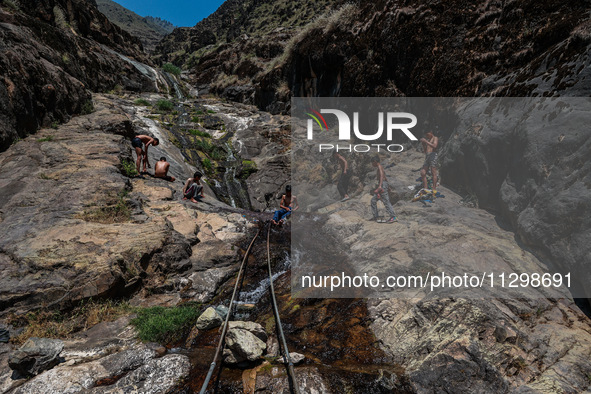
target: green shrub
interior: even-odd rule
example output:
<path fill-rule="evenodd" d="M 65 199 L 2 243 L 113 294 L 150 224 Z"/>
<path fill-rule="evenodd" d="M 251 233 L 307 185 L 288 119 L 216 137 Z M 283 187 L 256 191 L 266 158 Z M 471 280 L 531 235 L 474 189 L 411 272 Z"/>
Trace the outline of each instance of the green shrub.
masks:
<path fill-rule="evenodd" d="M 147 100 L 142 98 L 139 98 L 134 101 L 135 105 L 148 106 L 151 104 Z"/>
<path fill-rule="evenodd" d="M 172 102 L 168 100 L 162 99 L 156 103 L 156 108 L 161 111 L 168 111 L 172 110 L 174 106 Z"/>
<path fill-rule="evenodd" d="M 258 171 L 257 167 L 255 162 L 248 160 L 243 160 L 242 162 L 242 166 L 241 171 L 239 176 L 243 179 L 244 179 L 248 178 L 251 174 Z"/>
<path fill-rule="evenodd" d="M 122 159 L 121 162 L 122 173 L 128 177 L 133 177 L 138 175 L 136 164 L 131 160 Z"/>
<path fill-rule="evenodd" d="M 206 138 L 211 138 L 211 134 L 210 134 L 207 132 L 199 130 L 193 129 L 189 129 L 188 132 L 193 135 Z"/>
<path fill-rule="evenodd" d="M 151 341 L 163 343 L 169 343 L 177 340 L 194 325 L 199 315 L 199 311 L 196 305 L 186 305 L 169 308 L 159 306 L 137 310 L 137 317 L 131 320 L 131 324 L 135 326 L 138 331 L 139 338 L 143 341 Z"/>
<path fill-rule="evenodd" d="M 116 95 L 121 95 L 123 92 L 123 88 L 121 85 L 117 84 L 118 85 L 115 85 L 113 89 L 110 90 L 106 93 Z"/>
<path fill-rule="evenodd" d="M 214 146 L 212 143 L 207 140 L 196 140 L 194 144 L 195 148 L 196 149 L 204 152 L 208 154 L 213 150 Z"/>
<path fill-rule="evenodd" d="M 206 158 L 205 157 L 202 161 L 202 165 L 205 170 L 211 172 L 213 167 L 211 162 L 210 159 Z"/>
<path fill-rule="evenodd" d="M 217 161 L 226 159 L 227 155 L 226 151 L 219 147 L 213 147 L 213 148 L 209 153 L 209 155 L 213 160 Z"/>
<path fill-rule="evenodd" d="M 192 118 L 192 122 L 195 123 L 201 123 L 202 121 L 202 119 L 198 116 L 193 116 Z"/>
<path fill-rule="evenodd" d="M 93 99 L 88 99 L 82 104 L 81 109 L 81 114 L 86 115 L 91 113 L 94 112 L 94 106 L 92 100 Z"/>
<path fill-rule="evenodd" d="M 179 75 L 181 74 L 181 69 L 178 67 L 170 63 L 167 63 L 162 66 L 162 69 L 167 72 L 178 76 Z"/>

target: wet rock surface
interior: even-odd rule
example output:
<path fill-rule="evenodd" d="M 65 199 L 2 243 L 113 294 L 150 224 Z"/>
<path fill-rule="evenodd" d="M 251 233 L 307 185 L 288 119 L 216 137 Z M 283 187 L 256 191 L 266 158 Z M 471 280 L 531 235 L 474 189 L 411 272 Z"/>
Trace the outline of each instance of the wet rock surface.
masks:
<path fill-rule="evenodd" d="M 244 361 L 256 361 L 261 357 L 266 349 L 266 342 L 253 333 L 253 330 L 249 330 L 245 327 L 237 326 L 229 328 L 225 341 L 226 347 L 223 354 L 225 363 L 234 364 Z M 259 328 L 254 332 L 262 330 L 262 327 Z"/>
<path fill-rule="evenodd" d="M 290 136 L 290 125 L 288 117 L 259 111 L 253 106 L 216 104 L 210 106 L 224 120 L 228 128 L 234 132 L 231 142 L 237 156 L 242 160 L 243 166 L 248 165 L 255 171 L 247 175 L 245 180 L 252 210 L 262 211 L 276 209 L 276 198 L 284 189 L 290 178 L 289 156 Z"/>

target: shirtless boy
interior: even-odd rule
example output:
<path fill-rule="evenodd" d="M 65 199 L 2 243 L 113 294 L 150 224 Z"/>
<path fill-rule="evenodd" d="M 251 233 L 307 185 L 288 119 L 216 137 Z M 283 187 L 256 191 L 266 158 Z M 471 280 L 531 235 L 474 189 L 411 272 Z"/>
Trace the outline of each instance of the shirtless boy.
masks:
<path fill-rule="evenodd" d="M 146 166 L 151 169 L 148 159 L 148 148 L 150 145 L 155 146 L 159 145 L 159 139 L 155 138 L 145 135 L 136 135 L 132 140 L 132 146 L 135 150 L 137 156 L 136 165 L 136 169 L 138 174 L 146 172 Z M 144 171 L 140 172 L 140 166 L 143 159 L 143 170 Z M 146 148 L 142 149 L 144 145 Z"/>
<path fill-rule="evenodd" d="M 276 211 L 272 220 L 272 224 L 276 225 L 284 223 L 286 219 L 291 213 L 299 208 L 296 196 L 291 194 L 291 186 L 287 184 L 285 193 L 282 197 L 280 204 L 280 210 Z"/>
<path fill-rule="evenodd" d="M 175 182 L 175 177 L 171 176 L 167 174 L 170 167 L 170 163 L 167 162 L 165 157 L 161 157 L 159 161 L 155 163 L 155 172 L 154 176 L 157 178 L 161 178 L 171 182 Z"/>
<path fill-rule="evenodd" d="M 190 199 L 190 201 L 194 203 L 198 203 L 198 198 L 204 198 L 203 191 L 203 185 L 201 185 L 200 180 L 202 176 L 201 172 L 197 171 L 192 178 L 188 178 L 183 188 L 183 200 Z"/>
<path fill-rule="evenodd" d="M 341 197 L 341 201 L 345 201 L 350 199 L 348 192 L 349 182 L 351 175 L 347 160 L 341 155 L 335 151 L 333 153 L 333 158 L 337 160 L 341 168 L 342 172 L 338 182 L 337 187 L 339 193 Z"/>
<path fill-rule="evenodd" d="M 370 202 L 374 221 L 379 221 L 377 202 L 379 199 L 383 203 L 390 218 L 384 222 L 389 223 L 393 223 L 398 221 L 390 201 L 388 192 L 389 186 L 383 167 L 380 162 L 380 158 L 376 155 L 371 160 L 372 165 L 376 170 L 376 174 L 378 185 L 374 191 L 373 189 L 373 196 Z"/>
<path fill-rule="evenodd" d="M 430 167 L 433 178 L 433 194 L 436 194 L 436 189 L 438 180 L 437 171 L 437 156 L 438 138 L 434 136 L 432 132 L 426 132 L 425 137 L 420 139 L 425 153 L 426 154 L 426 158 L 420 173 L 423 183 L 423 188 L 427 190 L 427 179 L 426 175 Z"/>

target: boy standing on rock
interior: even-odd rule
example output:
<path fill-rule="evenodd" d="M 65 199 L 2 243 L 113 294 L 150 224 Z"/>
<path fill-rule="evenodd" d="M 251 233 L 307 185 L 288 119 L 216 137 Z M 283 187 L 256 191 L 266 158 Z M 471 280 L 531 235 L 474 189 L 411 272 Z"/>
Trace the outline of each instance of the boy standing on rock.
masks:
<path fill-rule="evenodd" d="M 434 136 L 431 131 L 425 133 L 425 138 L 421 138 L 420 141 L 422 143 L 424 151 L 426 154 L 426 158 L 420 173 L 423 183 L 423 188 L 427 190 L 427 172 L 430 167 L 433 178 L 433 183 L 432 192 L 434 196 L 437 192 L 436 191 L 438 179 L 437 172 L 437 154 L 436 150 L 438 146 L 438 138 Z"/>
<path fill-rule="evenodd" d="M 349 167 L 346 159 L 335 150 L 333 153 L 333 158 L 337 160 L 341 168 L 342 172 L 337 185 L 337 188 L 341 197 L 341 201 L 346 201 L 350 199 L 348 193 L 349 181 L 351 176 Z"/>
<path fill-rule="evenodd" d="M 161 178 L 171 182 L 175 181 L 175 177 L 167 175 L 170 165 L 171 164 L 167 162 L 165 157 L 160 157 L 160 161 L 156 162 L 155 167 L 155 172 L 154 176 L 157 178 Z"/>
<path fill-rule="evenodd" d="M 135 150 L 137 156 L 136 165 L 136 169 L 139 174 L 146 172 L 146 167 L 151 168 L 148 158 L 148 148 L 150 145 L 155 146 L 159 145 L 159 139 L 155 138 L 145 135 L 136 135 L 132 140 L 132 146 Z M 144 171 L 140 172 L 140 166 L 143 158 L 143 170 Z M 145 149 L 141 148 L 145 145 Z"/>
<path fill-rule="evenodd" d="M 192 178 L 188 178 L 183 188 L 183 200 L 190 199 L 190 201 L 194 203 L 198 203 L 198 198 L 204 198 L 203 191 L 203 186 L 200 182 L 202 175 L 198 170 Z"/>
<path fill-rule="evenodd" d="M 395 213 L 390 201 L 388 192 L 389 186 L 383 167 L 380 162 L 379 156 L 375 155 L 372 159 L 372 166 L 376 168 L 377 170 L 376 174 L 378 182 L 378 186 L 373 191 L 373 196 L 371 200 L 371 207 L 373 215 L 373 220 L 379 222 L 392 223 L 398 221 L 395 215 Z M 378 199 L 382 201 L 391 219 L 384 221 L 379 220 L 377 204 Z"/>
<path fill-rule="evenodd" d="M 286 193 L 282 197 L 280 204 L 280 209 L 275 212 L 272 222 L 274 225 L 283 224 L 288 216 L 294 211 L 298 209 L 299 207 L 296 196 L 292 195 L 291 190 L 291 186 L 287 184 L 286 189 Z"/>

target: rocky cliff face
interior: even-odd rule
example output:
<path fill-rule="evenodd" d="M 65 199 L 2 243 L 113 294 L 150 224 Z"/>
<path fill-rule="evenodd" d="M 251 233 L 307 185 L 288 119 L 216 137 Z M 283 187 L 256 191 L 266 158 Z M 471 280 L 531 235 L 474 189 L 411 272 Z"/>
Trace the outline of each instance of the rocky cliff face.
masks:
<path fill-rule="evenodd" d="M 147 51 L 152 51 L 156 45 L 166 34 L 170 33 L 174 30 L 174 26 L 169 22 L 159 18 L 149 17 L 143 17 L 110 0 L 97 0 L 96 3 L 99 11 L 106 15 L 111 22 L 140 40 Z"/>
<path fill-rule="evenodd" d="M 442 2 L 381 0 L 376 2 L 360 1 L 342 5 L 338 2 L 326 3 L 325 12 L 316 14 L 306 25 L 291 25 L 283 31 L 273 30 L 252 36 L 245 27 L 242 35 L 225 35 L 226 43 L 222 46 L 212 27 L 221 24 L 224 19 L 217 13 L 191 29 L 180 31 L 166 38 L 159 48 L 164 58 L 186 65 L 192 71 L 195 83 L 210 85 L 215 92 L 225 94 L 229 99 L 254 103 L 260 108 L 275 111 L 285 110 L 290 96 L 478 96 L 482 95 L 513 96 L 545 95 L 549 91 L 585 96 L 589 94 L 588 47 L 590 42 L 588 7 L 584 1 L 567 2 L 547 1 L 543 3 L 523 0 L 509 2 L 487 1 L 477 5 L 466 1 Z M 249 94 L 233 95 L 230 89 L 238 87 Z M 257 20 L 253 17 L 242 25 L 247 26 Z M 228 20 L 225 26 L 234 26 Z"/>
<path fill-rule="evenodd" d="M 251 104 L 255 103 L 255 86 L 263 75 L 276 66 L 278 58 L 282 55 L 291 37 L 309 22 L 329 11 L 344 1 L 339 0 L 305 1 L 275 0 L 253 1 L 242 1 L 228 0 L 216 12 L 193 27 L 177 29 L 161 41 L 155 51 L 154 59 L 158 62 L 171 62 L 187 69 L 191 72 L 191 82 L 202 88 L 221 95 L 231 100 Z M 281 101 L 289 101 L 289 90 L 278 82 L 272 89 L 282 91 Z M 277 101 L 271 97 L 269 103 Z"/>
<path fill-rule="evenodd" d="M 121 56 L 147 62 L 140 42 L 109 22 L 106 17 L 97 10 L 93 2 L 81 0 L 55 0 L 49 1 L 7 0 L 0 3 L 0 66 L 1 73 L 0 100 L 2 110 L 0 114 L 0 150 L 4 150 L 15 140 L 35 131 L 40 127 L 65 122 L 71 115 L 91 111 L 90 91 L 107 91 L 118 86 L 135 91 L 155 89 L 154 82 Z"/>
<path fill-rule="evenodd" d="M 558 127 L 543 127 L 538 120 L 554 112 L 562 125 L 574 124 L 577 120 L 577 110 L 563 114 L 548 109 L 542 110 L 535 105 L 527 109 L 528 121 L 515 129 L 500 117 L 501 124 L 485 123 L 477 132 L 466 123 L 478 121 L 464 109 L 459 109 L 468 122 L 462 122 L 450 136 L 443 152 L 442 170 L 447 184 L 477 197 L 479 206 L 496 212 L 510 223 L 523 243 L 537 252 L 549 265 L 561 268 L 565 272 L 576 272 L 577 294 L 591 297 L 588 284 L 591 279 L 588 268 L 591 261 L 591 224 L 588 214 L 591 210 L 589 200 L 591 180 L 591 162 L 589 154 L 591 147 L 591 132 L 584 127 L 567 131 Z M 581 99 L 583 114 L 588 107 L 587 100 Z M 573 87 L 586 85 L 583 81 Z"/>
<path fill-rule="evenodd" d="M 228 99 L 252 103 L 271 112 L 288 111 L 290 96 L 548 96 L 588 96 L 591 88 L 590 64 L 591 26 L 588 5 L 585 1 L 564 2 L 558 1 L 535 2 L 523 0 L 509 2 L 487 1 L 477 5 L 465 1 L 443 2 L 405 2 L 389 0 L 373 2 L 364 1 L 343 5 L 332 3 L 330 10 L 304 26 L 265 33 L 259 37 L 242 36 L 212 51 L 195 54 L 197 61 L 192 64 L 192 82 L 205 85 Z M 444 130 L 441 135 L 448 144 L 443 153 L 444 182 L 458 189 L 475 193 L 484 208 L 496 210 L 515 228 L 522 241 L 548 258 L 549 263 L 569 268 L 588 264 L 588 223 L 584 220 L 571 221 L 576 212 L 588 212 L 588 154 L 589 133 L 582 131 L 570 142 L 556 130 L 524 135 L 486 129 L 476 138 L 467 131 Z M 177 42 L 202 37 L 199 23 L 194 30 L 186 32 Z M 213 14 L 209 23 L 218 19 Z"/>
<path fill-rule="evenodd" d="M 308 1 L 310 0 L 295 2 L 288 0 L 251 0 L 247 1 L 229 0 L 223 3 L 214 13 L 191 28 L 177 28 L 159 44 L 155 52 L 157 57 L 163 61 L 170 61 L 178 65 L 193 61 L 192 56 L 198 58 L 204 51 L 198 52 L 210 45 L 215 47 L 225 44 L 229 44 L 242 37 L 262 37 L 278 28 L 291 28 L 305 25 L 308 21 L 329 9 L 336 2 L 332 0 Z"/>

